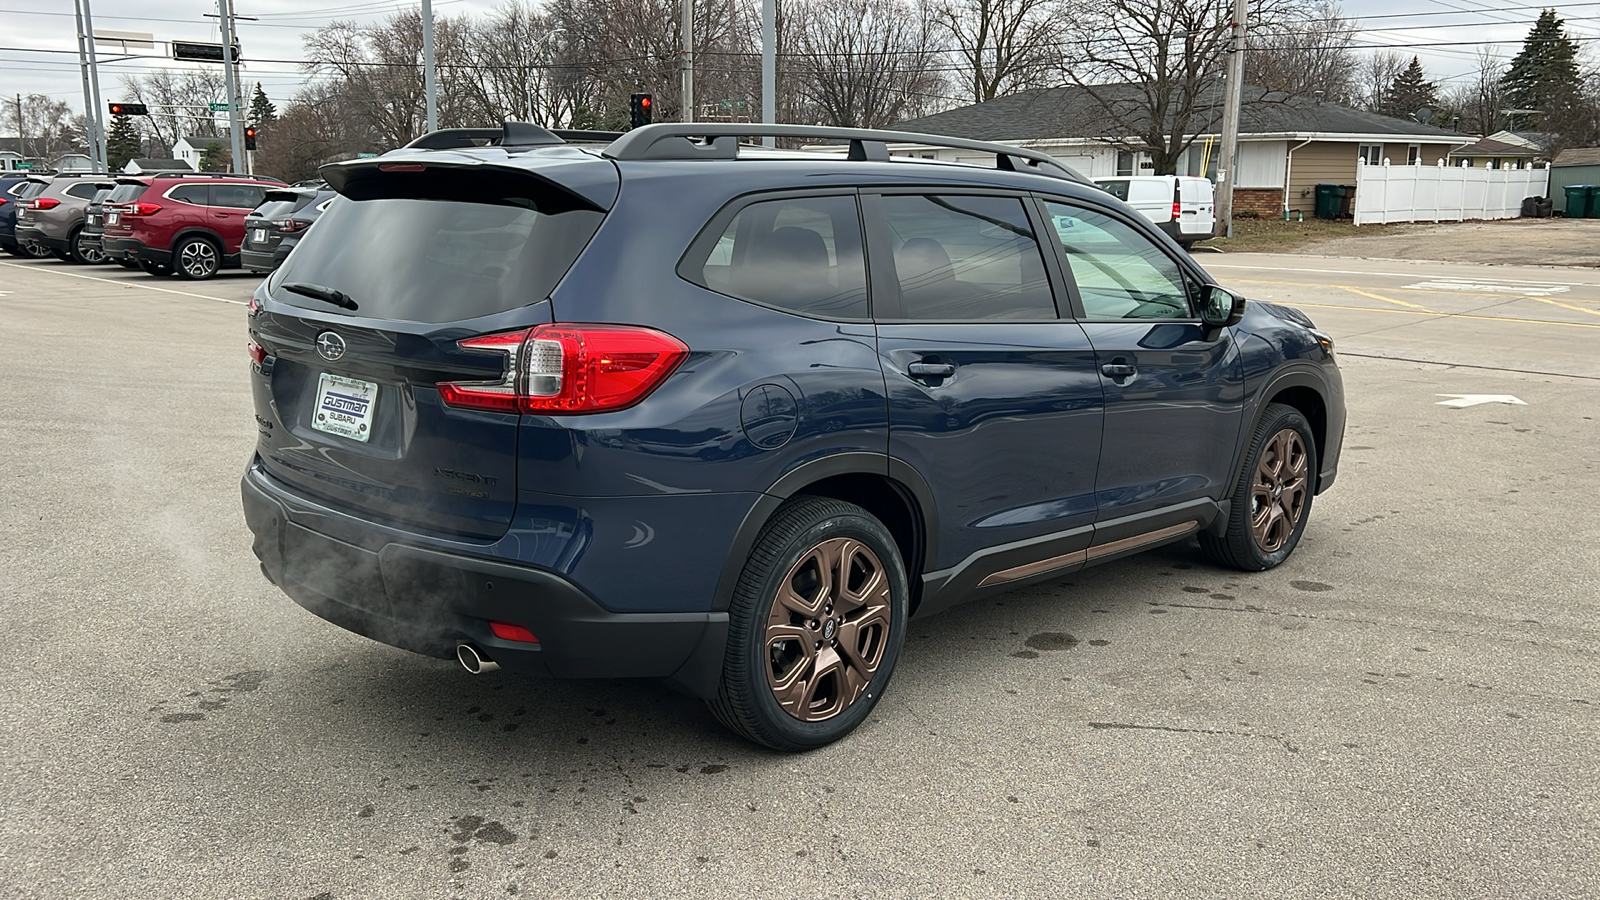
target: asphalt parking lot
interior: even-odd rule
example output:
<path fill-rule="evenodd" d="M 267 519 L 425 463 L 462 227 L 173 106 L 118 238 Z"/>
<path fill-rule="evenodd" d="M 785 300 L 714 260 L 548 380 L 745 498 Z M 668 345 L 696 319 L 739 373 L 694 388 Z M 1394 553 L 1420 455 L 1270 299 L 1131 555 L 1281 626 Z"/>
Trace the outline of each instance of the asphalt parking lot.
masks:
<path fill-rule="evenodd" d="M 1221 280 L 1253 297 L 1299 304 L 1339 341 L 1350 417 L 1339 484 L 1316 500 L 1305 540 L 1284 567 L 1252 576 L 1211 567 L 1193 545 L 1177 545 L 914 623 L 895 681 L 871 719 L 848 740 L 800 757 L 763 752 L 730 736 L 697 704 L 655 685 L 480 677 L 356 637 L 306 614 L 258 574 L 236 489 L 253 442 L 242 307 L 257 279 L 233 274 L 197 285 L 114 268 L 0 260 L 0 607 L 11 636 L 0 669 L 0 896 L 9 898 L 726 897 L 1590 897 L 1600 894 L 1600 512 L 1600 272 L 1235 254 L 1201 258 Z M 1443 405 L 1464 395 L 1513 396 L 1524 404 Z"/>

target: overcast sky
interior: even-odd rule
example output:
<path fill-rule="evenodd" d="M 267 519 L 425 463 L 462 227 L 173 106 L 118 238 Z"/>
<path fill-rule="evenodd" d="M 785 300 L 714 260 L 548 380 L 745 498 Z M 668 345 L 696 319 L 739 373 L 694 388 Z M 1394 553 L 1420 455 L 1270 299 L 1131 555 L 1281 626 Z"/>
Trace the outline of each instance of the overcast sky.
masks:
<path fill-rule="evenodd" d="M 1474 69 L 1478 42 L 1504 42 L 1493 48 L 1509 61 L 1539 13 L 1527 0 L 1345 0 L 1344 10 L 1363 30 L 1357 42 L 1364 45 L 1447 44 L 1403 49 L 1420 56 L 1428 75 L 1445 86 Z M 257 17 L 257 21 L 240 21 L 238 37 L 246 63 L 244 78 L 251 86 L 258 80 L 276 103 L 290 98 L 304 79 L 294 62 L 302 57 L 301 36 L 333 20 L 346 19 L 364 23 L 379 22 L 398 9 L 419 5 L 398 0 L 236 0 L 236 15 Z M 0 0 L 0 97 L 39 92 L 67 101 L 76 111 L 82 108 L 82 88 L 76 60 L 72 4 L 64 0 Z M 148 32 L 158 41 L 186 40 L 221 42 L 215 18 L 215 0 L 92 0 L 96 30 Z M 1555 0 L 1555 5 L 1587 56 L 1595 53 L 1594 38 L 1600 34 L 1600 1 L 1589 3 Z M 147 73 L 154 66 L 189 65 L 158 59 L 136 59 L 102 64 L 100 89 L 105 100 L 120 99 L 118 75 Z M 436 16 L 491 10 L 498 0 L 434 0 Z M 141 56 L 164 56 L 167 48 L 132 50 Z M 18 48 L 61 51 L 56 53 L 19 52 Z"/>

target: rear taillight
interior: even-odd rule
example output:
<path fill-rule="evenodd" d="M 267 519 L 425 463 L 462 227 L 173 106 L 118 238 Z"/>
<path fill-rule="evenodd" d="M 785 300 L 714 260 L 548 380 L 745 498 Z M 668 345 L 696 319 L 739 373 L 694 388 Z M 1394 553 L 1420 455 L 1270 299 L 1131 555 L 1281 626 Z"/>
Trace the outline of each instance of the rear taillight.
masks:
<path fill-rule="evenodd" d="M 4 197 L 0 197 L 0 206 L 6 205 L 5 204 L 10 201 Z"/>
<path fill-rule="evenodd" d="M 1172 217 L 1176 219 L 1181 217 L 1181 202 L 1174 201 L 1172 208 Z"/>
<path fill-rule="evenodd" d="M 37 211 L 43 211 L 52 209 L 59 205 L 60 201 L 54 198 L 38 198 L 29 202 L 30 209 Z"/>
<path fill-rule="evenodd" d="M 159 211 L 162 207 L 157 204 L 144 202 L 138 202 L 125 207 L 123 211 L 123 215 L 134 216 L 149 216 L 154 214 Z"/>
<path fill-rule="evenodd" d="M 264 347 L 251 340 L 247 341 L 247 351 L 253 363 L 257 366 L 264 364 L 268 354 Z"/>
<path fill-rule="evenodd" d="M 498 638 L 502 640 L 527 643 L 539 643 L 538 639 L 527 627 L 510 623 L 491 621 L 490 626 L 491 632 Z"/>
<path fill-rule="evenodd" d="M 625 409 L 641 401 L 674 371 L 688 354 L 688 347 L 669 334 L 644 327 L 586 324 L 582 325 L 541 325 L 526 331 L 509 332 L 462 340 L 457 343 L 464 350 L 503 353 L 508 358 L 501 378 L 494 381 L 439 383 L 441 399 L 451 407 L 510 412 L 549 414 L 577 414 Z"/>
<path fill-rule="evenodd" d="M 277 220 L 274 224 L 281 233 L 294 233 L 306 227 L 308 223 L 292 219 Z"/>

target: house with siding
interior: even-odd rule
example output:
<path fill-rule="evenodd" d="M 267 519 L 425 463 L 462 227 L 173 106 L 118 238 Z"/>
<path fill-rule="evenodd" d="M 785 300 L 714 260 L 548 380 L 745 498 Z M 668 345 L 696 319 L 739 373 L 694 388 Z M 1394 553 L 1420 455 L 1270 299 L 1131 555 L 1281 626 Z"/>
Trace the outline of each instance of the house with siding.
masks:
<path fill-rule="evenodd" d="M 1454 148 L 1472 143 L 1474 138 L 1443 128 L 1367 112 L 1336 104 L 1247 88 L 1241 111 L 1239 155 L 1234 176 L 1234 210 L 1269 217 L 1314 213 L 1316 184 L 1331 183 L 1355 186 L 1358 165 L 1442 165 Z M 1049 153 L 1091 179 L 1153 173 L 1151 159 L 1130 139 L 1139 115 L 1134 86 L 1097 87 L 1102 99 L 1097 101 L 1081 86 L 1067 86 L 1032 90 L 895 124 L 894 129 L 1016 145 Z M 1219 88 L 1217 102 L 1198 109 L 1184 130 L 1197 138 L 1177 160 L 1177 174 L 1216 176 L 1221 110 Z M 978 153 L 908 144 L 890 147 L 898 155 L 954 160 L 979 159 Z M 1107 105 L 1117 109 L 1119 89 L 1125 113 L 1108 115 Z"/>

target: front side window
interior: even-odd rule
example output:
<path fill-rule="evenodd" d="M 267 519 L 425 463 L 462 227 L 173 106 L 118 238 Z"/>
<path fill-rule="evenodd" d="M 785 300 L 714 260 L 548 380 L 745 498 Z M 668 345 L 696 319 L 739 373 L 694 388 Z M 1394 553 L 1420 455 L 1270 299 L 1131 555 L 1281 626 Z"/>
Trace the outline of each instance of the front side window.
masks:
<path fill-rule="evenodd" d="M 1089 209 L 1051 202 L 1045 205 L 1066 256 L 1071 275 L 1075 280 L 1088 320 L 1138 319 L 1193 319 L 1187 280 L 1177 262 L 1147 237 L 1121 221 Z"/>
<path fill-rule="evenodd" d="M 1055 319 L 1057 314 L 1040 250 L 1021 200 L 1015 197 L 892 195 L 883 197 L 888 232 L 893 242 L 893 259 L 900 290 L 900 316 L 907 319 L 949 321 Z"/>
<path fill-rule="evenodd" d="M 709 289 L 738 298 L 818 318 L 866 318 L 868 314 L 865 267 L 859 217 L 854 196 L 796 197 L 753 203 L 741 209 L 726 226 L 697 271 L 684 272 L 687 277 Z"/>

